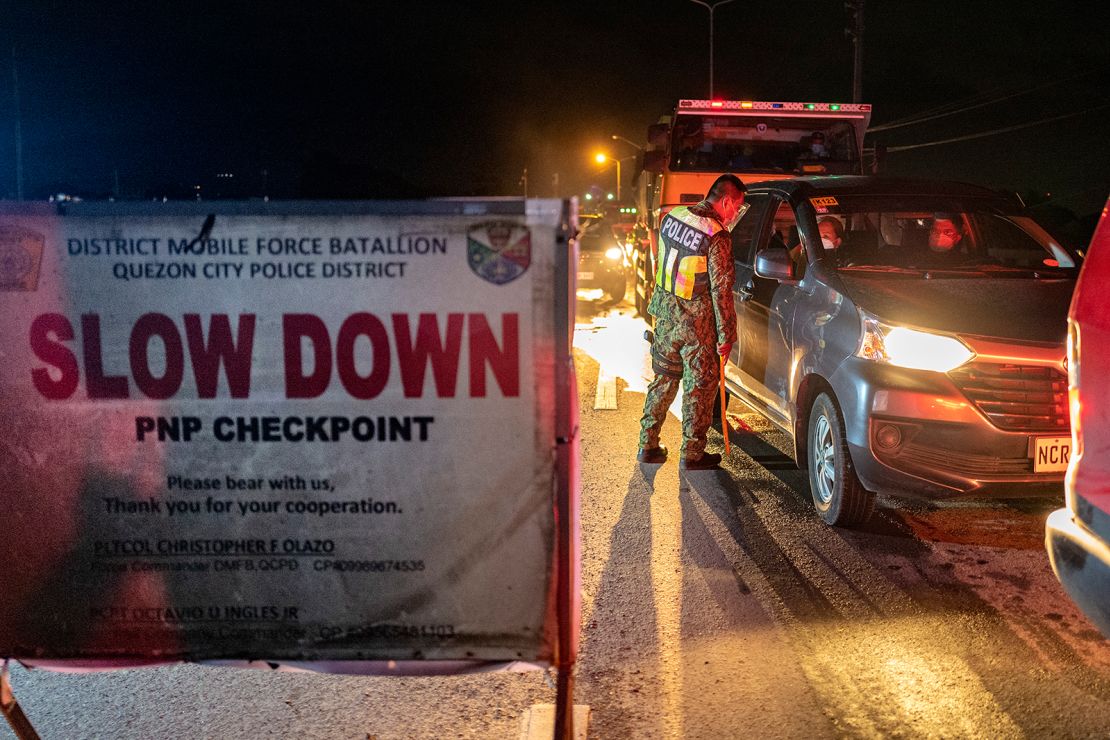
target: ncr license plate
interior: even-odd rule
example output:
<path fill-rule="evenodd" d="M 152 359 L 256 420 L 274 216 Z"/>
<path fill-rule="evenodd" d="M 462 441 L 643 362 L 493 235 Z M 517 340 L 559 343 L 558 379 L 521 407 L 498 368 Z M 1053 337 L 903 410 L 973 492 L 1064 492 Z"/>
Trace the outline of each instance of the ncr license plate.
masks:
<path fill-rule="evenodd" d="M 594 272 L 583 272 L 579 271 L 577 274 L 577 279 L 580 281 L 586 281 L 594 279 Z"/>
<path fill-rule="evenodd" d="M 1034 457 L 1034 473 L 1061 472 L 1067 470 L 1071 448 L 1071 436 L 1064 437 L 1036 438 L 1033 451 Z"/>

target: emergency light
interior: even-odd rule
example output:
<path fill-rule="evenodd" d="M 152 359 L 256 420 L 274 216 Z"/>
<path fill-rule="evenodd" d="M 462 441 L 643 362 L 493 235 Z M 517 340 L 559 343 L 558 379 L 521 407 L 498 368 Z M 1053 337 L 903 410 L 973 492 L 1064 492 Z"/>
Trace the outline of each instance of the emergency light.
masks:
<path fill-rule="evenodd" d="M 679 101 L 678 109 L 679 113 L 694 113 L 704 111 L 731 112 L 752 112 L 763 111 L 796 112 L 800 113 L 809 112 L 819 113 L 826 112 L 842 114 L 863 113 L 871 112 L 871 104 L 813 103 L 766 101 L 706 100 L 684 99 Z"/>

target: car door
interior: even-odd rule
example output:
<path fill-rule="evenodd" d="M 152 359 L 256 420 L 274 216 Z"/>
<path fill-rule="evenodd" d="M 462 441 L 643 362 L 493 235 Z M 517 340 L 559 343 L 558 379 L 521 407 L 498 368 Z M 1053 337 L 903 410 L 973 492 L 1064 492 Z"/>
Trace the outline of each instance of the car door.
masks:
<path fill-rule="evenodd" d="M 749 193 L 746 199 L 747 210 L 731 233 L 735 275 L 733 298 L 736 312 L 738 341 L 732 352 L 726 375 L 731 382 L 741 388 L 745 396 L 761 405 L 762 397 L 753 380 L 753 375 L 765 362 L 765 341 L 756 331 L 756 325 L 747 315 L 754 288 L 754 254 L 762 240 L 772 199 L 767 193 Z"/>
<path fill-rule="evenodd" d="M 739 266 L 736 299 L 740 355 L 737 363 L 740 383 L 759 403 L 772 420 L 784 425 L 790 424 L 789 391 L 792 353 L 791 329 L 793 309 L 798 301 L 792 299 L 797 290 L 796 285 L 759 277 L 754 270 L 755 255 L 762 249 L 769 247 L 793 249 L 799 244 L 799 230 L 791 203 L 778 196 L 768 195 L 763 217 L 751 240 L 743 275 L 747 282 L 740 282 Z"/>

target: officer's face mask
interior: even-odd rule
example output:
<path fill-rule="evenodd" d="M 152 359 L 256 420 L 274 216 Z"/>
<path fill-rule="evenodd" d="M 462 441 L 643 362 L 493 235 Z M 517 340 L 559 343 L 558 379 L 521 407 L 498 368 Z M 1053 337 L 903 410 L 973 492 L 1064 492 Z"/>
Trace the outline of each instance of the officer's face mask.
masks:
<path fill-rule="evenodd" d="M 830 239 L 826 237 L 822 237 L 821 241 L 824 249 L 835 249 L 836 247 L 835 243 Z"/>
<path fill-rule="evenodd" d="M 824 156 L 827 152 L 826 148 L 824 144 L 819 142 L 813 142 L 811 145 L 811 152 L 815 155 L 820 156 Z"/>

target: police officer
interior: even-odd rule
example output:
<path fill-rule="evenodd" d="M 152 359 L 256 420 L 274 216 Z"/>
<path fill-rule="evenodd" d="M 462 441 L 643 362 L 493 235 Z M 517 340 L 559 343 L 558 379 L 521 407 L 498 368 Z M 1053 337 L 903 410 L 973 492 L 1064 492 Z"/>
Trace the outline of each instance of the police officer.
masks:
<path fill-rule="evenodd" d="M 681 381 L 683 392 L 681 469 L 711 469 L 717 467 L 722 456 L 705 452 L 707 431 L 710 425 L 718 383 L 719 357 L 727 357 L 736 338 L 736 321 L 733 294 L 734 271 L 729 232 L 740 215 L 746 188 L 736 176 L 724 174 L 714 182 L 704 200 L 694 206 L 674 208 L 660 224 L 655 285 L 648 312 L 655 317 L 655 332 L 651 354 L 655 377 L 647 388 L 637 459 L 646 463 L 663 463 L 668 453 L 659 440 L 661 427 Z"/>

